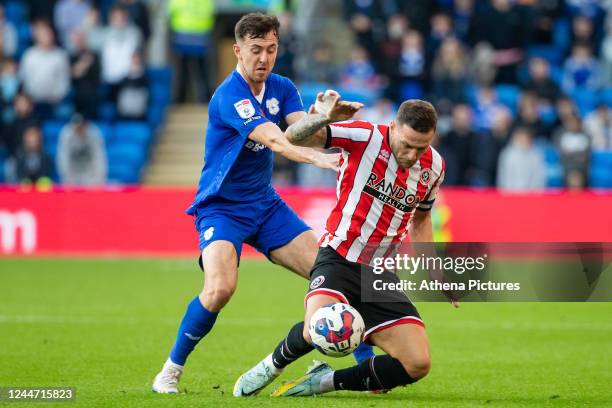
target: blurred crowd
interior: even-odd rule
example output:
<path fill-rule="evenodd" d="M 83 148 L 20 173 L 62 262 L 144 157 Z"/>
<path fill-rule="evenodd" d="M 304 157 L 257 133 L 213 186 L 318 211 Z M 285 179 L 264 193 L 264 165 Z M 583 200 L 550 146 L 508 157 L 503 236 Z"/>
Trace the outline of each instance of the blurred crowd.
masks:
<path fill-rule="evenodd" d="M 479 186 L 496 186 L 507 189 L 522 190 L 556 187 L 582 188 L 587 186 L 612 187 L 612 115 L 612 12 L 612 1 L 605 0 L 343 0 L 343 19 L 353 34 L 354 46 L 347 61 L 334 62 L 340 45 L 323 38 L 315 45 L 310 64 L 298 78 L 306 90 L 332 86 L 341 90 L 345 97 L 364 101 L 368 107 L 361 114 L 362 118 L 383 124 L 393 118 L 395 107 L 405 99 L 424 98 L 435 104 L 440 116 L 439 137 L 435 144 L 447 161 L 446 185 Z M 309 169 L 300 169 L 296 175 L 297 181 L 322 183 Z M 592 161 L 593 153 L 605 159 Z"/>
<path fill-rule="evenodd" d="M 440 114 L 438 136 L 434 143 L 448 163 L 445 184 L 525 190 L 553 187 L 612 187 L 612 0 L 339 0 L 341 13 L 335 17 L 350 35 L 346 40 L 335 27 L 328 32 L 310 32 L 304 38 L 294 29 L 298 1 L 274 0 L 270 10 L 281 18 L 281 41 L 275 70 L 295 80 L 307 104 L 319 90 L 337 88 L 345 98 L 367 103 L 359 117 L 383 124 L 392 119 L 399 102 L 414 97 L 432 101 Z M 155 71 L 146 65 L 145 50 L 155 31 L 151 25 L 151 8 L 145 0 L 0 0 L 0 181 L 15 183 L 52 179 L 66 184 L 93 185 L 110 181 L 139 182 L 153 133 L 165 114 L 171 92 L 170 69 Z M 167 0 L 170 45 L 173 51 L 175 100 L 206 102 L 212 94 L 211 55 L 220 53 L 213 42 L 216 20 L 213 0 Z M 313 186 L 335 185 L 335 175 L 307 166 L 300 166 L 276 157 L 274 183 Z M 219 27 L 217 35 L 225 35 L 226 27 Z"/>
<path fill-rule="evenodd" d="M 148 109 L 149 87 L 143 54 L 144 48 L 151 33 L 148 11 L 141 0 L 125 0 L 92 2 L 83 0 L 34 1 L 25 2 L 7 1 L 0 5 L 0 90 L 0 159 L 4 159 L 5 181 L 13 183 L 45 181 L 55 177 L 63 183 L 75 185 L 97 185 L 105 183 L 107 175 L 107 160 L 104 139 L 95 121 L 104 120 L 145 121 Z M 45 123 L 62 123 L 55 147 L 48 149 L 43 130 Z"/>

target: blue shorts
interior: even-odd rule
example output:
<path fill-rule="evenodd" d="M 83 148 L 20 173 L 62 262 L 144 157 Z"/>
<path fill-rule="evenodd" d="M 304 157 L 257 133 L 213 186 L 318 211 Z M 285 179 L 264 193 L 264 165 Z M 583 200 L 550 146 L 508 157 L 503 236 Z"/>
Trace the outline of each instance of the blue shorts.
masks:
<path fill-rule="evenodd" d="M 200 252 L 211 243 L 218 240 L 224 240 L 232 242 L 240 259 L 242 244 L 247 243 L 270 259 L 270 252 L 287 244 L 301 233 L 310 229 L 297 215 L 279 196 L 275 195 L 260 201 L 250 202 L 236 202 L 218 199 L 213 200 L 204 204 L 196 210 L 195 226 L 198 232 Z"/>

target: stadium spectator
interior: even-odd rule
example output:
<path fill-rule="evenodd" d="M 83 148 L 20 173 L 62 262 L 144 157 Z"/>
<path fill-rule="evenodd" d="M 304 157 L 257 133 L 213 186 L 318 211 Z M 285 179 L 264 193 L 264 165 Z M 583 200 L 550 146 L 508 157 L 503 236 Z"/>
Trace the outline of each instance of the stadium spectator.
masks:
<path fill-rule="evenodd" d="M 47 22 L 39 21 L 34 26 L 34 34 L 35 44 L 26 50 L 20 63 L 19 72 L 26 93 L 32 98 L 36 105 L 36 109 L 43 118 L 52 117 L 53 105 L 58 103 L 67 95 L 70 85 L 70 66 L 67 53 L 62 49 L 56 46 L 53 31 Z"/>
<path fill-rule="evenodd" d="M 479 90 L 476 98 L 476 102 L 474 106 L 475 113 L 474 124 L 477 131 L 489 131 L 492 127 L 493 120 L 500 111 L 509 112 L 509 109 L 498 101 L 496 91 L 491 87 L 484 87 Z"/>
<path fill-rule="evenodd" d="M 518 128 L 514 130 L 510 144 L 501 151 L 499 159 L 497 177 L 497 185 L 500 189 L 516 191 L 523 191 L 543 189 L 546 185 L 546 169 L 544 159 L 539 149 L 534 146 L 532 140 L 532 136 L 527 128 Z"/>
<path fill-rule="evenodd" d="M 397 59 L 392 61 L 393 70 L 389 72 L 389 77 L 391 81 L 390 85 L 386 92 L 398 103 L 406 99 L 421 98 L 423 94 L 423 87 L 422 82 L 425 77 L 426 58 L 424 49 L 422 36 L 418 31 L 410 30 L 403 35 L 402 40 L 402 47 L 399 55 Z"/>
<path fill-rule="evenodd" d="M 0 67 L 0 107 L 3 107 L 1 120 L 4 121 L 10 120 L 10 117 L 7 117 L 7 114 L 11 115 L 12 113 L 10 108 L 17 93 L 20 85 L 17 70 L 17 65 L 15 61 L 7 58 Z M 4 107 L 9 110 L 7 112 Z"/>
<path fill-rule="evenodd" d="M 14 97 L 13 104 L 12 113 L 10 120 L 4 123 L 3 132 L 5 145 L 10 155 L 14 155 L 23 142 L 23 136 L 26 129 L 33 126 L 38 127 L 39 121 L 34 111 L 34 107 L 31 99 L 25 93 L 19 93 Z M 8 109 L 4 109 L 5 112 L 10 110 Z"/>
<path fill-rule="evenodd" d="M 608 87 L 612 86 L 612 17 L 609 17 L 606 26 L 606 35 L 602 43 L 601 51 L 602 63 L 602 85 Z"/>
<path fill-rule="evenodd" d="M 142 0 L 117 0 L 117 4 L 122 5 L 129 15 L 130 20 L 138 27 L 143 37 L 144 44 L 146 44 L 151 35 L 151 29 L 149 13 L 147 6 Z"/>
<path fill-rule="evenodd" d="M 105 83 L 109 84 L 111 89 L 110 96 L 111 100 L 116 99 L 117 84 L 127 76 L 130 70 L 132 55 L 142 46 L 142 37 L 138 28 L 129 21 L 129 16 L 126 10 L 122 6 L 116 5 L 110 10 L 109 25 L 106 30 L 104 41 L 101 54 L 102 78 Z"/>
<path fill-rule="evenodd" d="M 28 5 L 27 9 L 29 12 L 29 21 L 35 21 L 42 20 L 50 22 L 53 21 L 55 7 L 58 0 L 26 0 Z"/>
<path fill-rule="evenodd" d="M 100 81 L 100 66 L 98 56 L 88 48 L 86 34 L 79 29 L 72 32 L 72 43 L 74 46 L 74 52 L 71 58 L 71 67 L 72 85 L 74 93 L 74 102 L 76 111 L 81 113 L 89 119 L 97 119 L 99 103 L 98 88 Z"/>
<path fill-rule="evenodd" d="M 374 96 L 378 94 L 382 85 L 380 76 L 377 74 L 368 54 L 366 49 L 360 46 L 356 46 L 352 51 L 350 61 L 342 68 L 340 76 L 340 83 L 345 88 L 368 95 Z"/>
<path fill-rule="evenodd" d="M 562 88 L 566 93 L 570 94 L 577 89 L 584 89 L 594 91 L 600 86 L 600 71 L 599 62 L 593 56 L 590 48 L 587 44 L 578 43 L 572 47 L 572 51 L 570 56 L 565 62 L 563 70 Z"/>
<path fill-rule="evenodd" d="M 552 129 L 541 120 L 538 113 L 538 100 L 533 92 L 529 91 L 521 94 L 519 105 L 518 114 L 515 120 L 514 127 L 521 127 L 529 129 L 531 135 L 536 138 L 550 139 Z"/>
<path fill-rule="evenodd" d="M 455 34 L 465 43 L 467 43 L 469 39 L 471 22 L 474 14 L 474 0 L 454 0 L 453 15 L 453 23 Z"/>
<path fill-rule="evenodd" d="M 577 114 L 566 116 L 563 120 L 561 127 L 556 130 L 553 136 L 553 142 L 559 151 L 565 175 L 566 186 L 576 187 L 578 179 L 583 180 L 583 187 L 587 179 L 591 147 L 591 138 L 583 131 L 581 121 Z"/>
<path fill-rule="evenodd" d="M 59 42 L 65 47 L 69 47 L 70 39 L 74 30 L 78 28 L 89 13 L 90 5 L 88 1 L 84 0 L 59 0 L 55 7 L 54 14 L 54 24 L 59 36 Z"/>
<path fill-rule="evenodd" d="M 14 157 L 9 163 L 7 167 L 7 181 L 14 183 L 36 183 L 44 179 L 51 179 L 53 171 L 53 159 L 43 150 L 41 129 L 35 126 L 31 126 L 25 129 L 21 148 L 19 148 Z"/>
<path fill-rule="evenodd" d="M 338 82 L 339 74 L 338 69 L 335 65 L 334 61 L 333 48 L 328 42 L 321 42 L 313 49 L 312 63 L 302 76 L 304 82 L 331 84 Z"/>
<path fill-rule="evenodd" d="M 508 143 L 510 137 L 512 126 L 512 117 L 508 111 L 499 111 L 493 118 L 491 131 L 479 134 L 479 153 L 475 159 L 476 165 L 480 172 L 479 174 L 485 185 L 494 186 L 497 179 L 498 163 L 501 152 Z"/>
<path fill-rule="evenodd" d="M 106 29 L 100 22 L 100 10 L 94 6 L 92 6 L 86 18 L 82 21 L 81 28 L 86 34 L 87 48 L 96 53 L 97 54 L 101 53 L 105 38 Z"/>
<path fill-rule="evenodd" d="M 471 43 L 488 42 L 494 50 L 493 61 L 497 68 L 495 83 L 516 83 L 516 69 L 523 56 L 523 49 L 528 42 L 529 24 L 523 9 L 510 0 L 491 0 L 489 7 L 484 7 L 481 11 L 477 8 L 474 17 L 474 29 Z"/>
<path fill-rule="evenodd" d="M 572 24 L 572 35 L 571 44 L 591 44 L 593 48 L 595 54 L 597 54 L 599 42 L 598 36 L 594 29 L 592 20 L 584 15 L 578 15 L 573 18 Z"/>
<path fill-rule="evenodd" d="M 596 110 L 587 115 L 584 120 L 584 129 L 591 139 L 591 145 L 593 150 L 612 150 L 612 113 L 610 108 L 605 104 L 603 103 L 598 106 Z"/>
<path fill-rule="evenodd" d="M 494 51 L 490 45 L 484 41 L 475 46 L 470 54 L 468 69 L 470 81 L 479 86 L 490 86 L 497 75 L 497 68 L 494 64 Z"/>
<path fill-rule="evenodd" d="M 132 57 L 130 70 L 128 74 L 118 85 L 117 99 L 116 104 L 119 117 L 126 120 L 142 120 L 146 119 L 149 96 L 149 82 L 146 73 L 142 55 L 136 51 Z"/>
<path fill-rule="evenodd" d="M 344 17 L 355 34 L 356 39 L 358 44 L 363 48 L 376 60 L 378 60 L 378 46 L 377 48 L 378 39 L 375 35 L 378 31 L 378 29 L 384 22 L 383 12 L 381 8 L 381 2 L 372 0 L 358 1 L 360 0 L 343 0 L 343 7 Z"/>
<path fill-rule="evenodd" d="M 105 150 L 102 136 L 98 128 L 79 115 L 75 115 L 71 123 L 67 124 L 62 130 L 60 134 L 57 156 L 57 166 L 61 182 L 67 185 L 77 185 L 88 186 L 104 184 L 106 180 L 106 171 L 107 167 Z"/>
<path fill-rule="evenodd" d="M 431 17 L 431 31 L 427 37 L 426 46 L 426 50 L 427 62 L 430 63 L 438 52 L 439 47 L 446 39 L 451 37 L 454 35 L 453 30 L 452 19 L 450 15 L 444 12 L 438 12 Z"/>
<path fill-rule="evenodd" d="M 431 84 L 433 101 L 439 104 L 442 100 L 452 103 L 459 103 L 465 101 L 465 90 L 467 83 L 467 59 L 461 44 L 455 37 L 449 37 L 443 41 L 439 49 L 433 64 Z"/>
<path fill-rule="evenodd" d="M 13 57 L 17 50 L 18 40 L 17 33 L 15 27 L 11 22 L 6 19 L 4 7 L 0 3 L 0 50 L 1 54 L 0 57 Z"/>
<path fill-rule="evenodd" d="M 563 9 L 563 0 L 548 0 L 544 1 L 531 1 L 530 5 L 533 9 L 533 28 L 531 42 L 538 44 L 544 44 L 551 45 L 553 41 L 555 21 L 561 16 Z"/>
<path fill-rule="evenodd" d="M 172 31 L 172 40 L 177 78 L 177 102 L 184 102 L 188 101 L 188 94 L 191 89 L 195 94 L 192 98 L 199 102 L 207 102 L 211 95 L 210 82 L 211 73 L 208 64 L 212 32 L 214 24 L 214 3 L 209 1 L 179 0 L 170 0 L 169 4 L 170 22 L 170 27 Z"/>
<path fill-rule="evenodd" d="M 381 67 L 382 73 L 389 78 L 393 77 L 396 71 L 396 63 L 400 57 L 402 49 L 402 39 L 408 30 L 408 22 L 405 16 L 400 14 L 393 14 L 388 20 L 386 26 L 386 36 L 380 47 L 382 55 Z"/>
<path fill-rule="evenodd" d="M 540 98 L 540 102 L 549 104 L 551 105 L 555 103 L 559 97 L 561 92 L 559 86 L 550 78 L 550 66 L 547 60 L 540 57 L 536 57 L 529 60 L 529 78 L 523 85 L 523 91 L 529 90 L 534 92 L 537 97 Z"/>
<path fill-rule="evenodd" d="M 281 25 L 279 31 L 280 36 L 274 73 L 292 78 L 295 76 L 294 67 L 294 61 L 299 49 L 299 45 L 298 38 L 293 29 L 293 16 L 289 11 L 285 11 L 278 16 Z"/>
<path fill-rule="evenodd" d="M 452 126 L 450 131 L 446 134 L 441 143 L 454 152 L 455 159 L 458 172 L 456 177 L 457 185 L 468 185 L 472 184 L 472 179 L 475 175 L 475 158 L 479 155 L 477 134 L 473 131 L 472 120 L 472 113 L 469 106 L 460 104 L 455 106 L 452 111 Z"/>

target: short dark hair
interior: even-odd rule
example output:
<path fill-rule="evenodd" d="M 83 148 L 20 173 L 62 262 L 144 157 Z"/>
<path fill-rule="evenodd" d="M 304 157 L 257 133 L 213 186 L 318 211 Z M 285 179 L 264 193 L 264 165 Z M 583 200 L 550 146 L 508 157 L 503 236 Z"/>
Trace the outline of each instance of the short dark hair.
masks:
<path fill-rule="evenodd" d="M 396 118 L 397 123 L 401 125 L 407 125 L 418 132 L 425 133 L 436 129 L 437 123 L 437 114 L 435 109 L 431 103 L 421 100 L 414 99 L 404 101 L 399 107 Z"/>
<path fill-rule="evenodd" d="M 279 34 L 280 22 L 276 16 L 271 16 L 258 12 L 245 14 L 238 22 L 235 27 L 234 32 L 236 41 L 243 40 L 246 38 L 264 38 L 267 33 L 273 32 L 276 37 L 279 38 Z"/>

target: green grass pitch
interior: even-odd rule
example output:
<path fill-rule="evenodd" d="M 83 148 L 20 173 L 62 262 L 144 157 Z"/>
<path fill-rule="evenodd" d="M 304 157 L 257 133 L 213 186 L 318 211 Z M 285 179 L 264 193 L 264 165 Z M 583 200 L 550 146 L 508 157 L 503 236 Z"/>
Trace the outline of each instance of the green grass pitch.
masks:
<path fill-rule="evenodd" d="M 307 399 L 274 399 L 269 397 L 273 384 L 258 397 L 240 400 L 230 396 L 234 381 L 242 372 L 268 353 L 302 315 L 302 303 L 306 281 L 264 261 L 243 260 L 241 267 L 238 290 L 211 333 L 199 346 L 189 360 L 181 385 L 185 393 L 177 396 L 154 395 L 150 388 L 152 379 L 167 356 L 185 307 L 201 287 L 202 275 L 193 261 L 177 260 L 78 260 L 0 259 L 0 386 L 72 386 L 77 388 L 76 402 L 66 406 L 177 407 L 209 406 L 402 407 L 530 406 L 612 406 L 612 303 L 464 303 L 458 311 L 443 303 L 422 303 L 417 305 L 426 323 L 432 349 L 433 365 L 430 375 L 417 384 L 382 395 L 343 392 Z M 280 380 L 294 378 L 302 374 L 311 360 L 322 356 L 315 352 L 288 368 Z M 336 368 L 353 364 L 352 357 L 326 360 Z M 24 403 L 9 406 L 28 406 Z"/>

